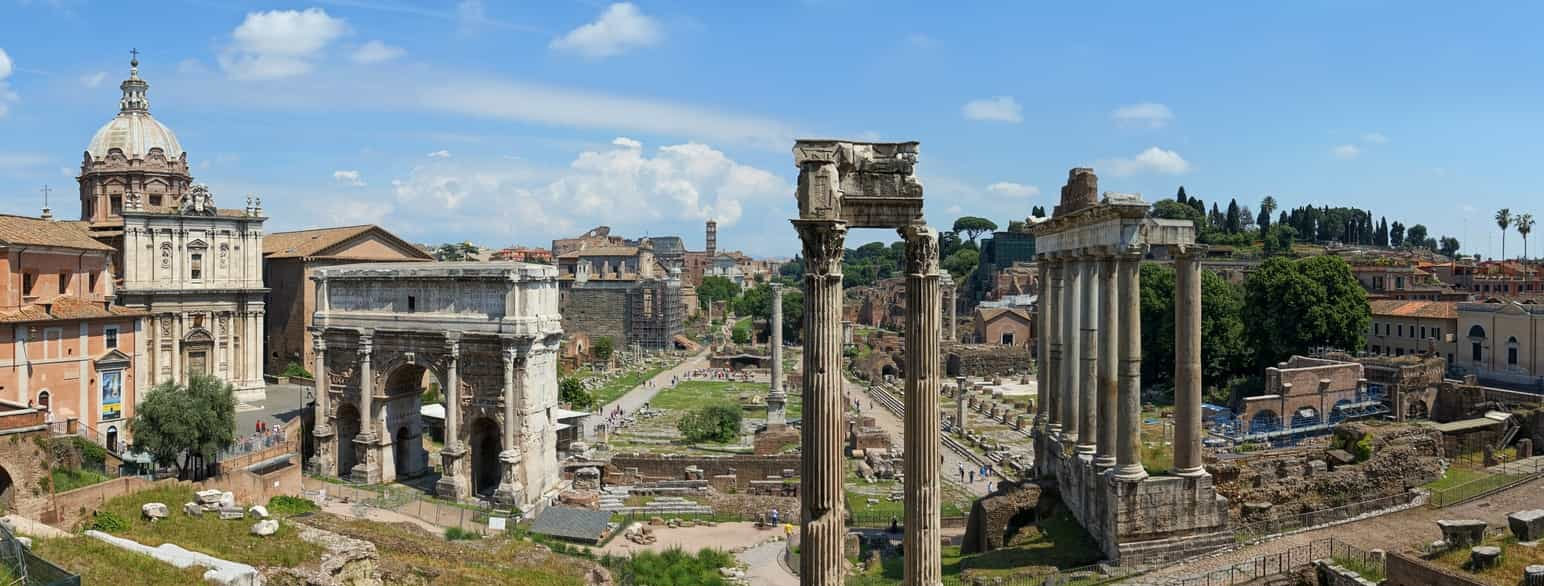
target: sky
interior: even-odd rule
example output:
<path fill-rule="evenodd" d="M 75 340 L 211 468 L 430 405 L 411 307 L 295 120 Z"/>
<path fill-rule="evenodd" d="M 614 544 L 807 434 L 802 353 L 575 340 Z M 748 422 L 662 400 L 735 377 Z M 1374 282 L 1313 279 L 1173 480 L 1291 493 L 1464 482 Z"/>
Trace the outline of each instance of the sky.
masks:
<path fill-rule="evenodd" d="M 920 141 L 927 218 L 945 230 L 960 215 L 985 216 L 1004 226 L 1039 205 L 1052 206 L 1070 167 L 1094 166 L 1104 190 L 1171 198 L 1181 184 L 1192 197 L 1251 205 L 1270 194 L 1286 207 L 1308 204 L 1349 205 L 1462 240 L 1464 252 L 1501 255 L 1495 209 L 1544 213 L 1537 162 L 1544 159 L 1544 35 L 1537 34 L 1544 5 L 1415 2 L 1163 3 L 783 1 L 685 2 L 311 0 L 299 2 L 0 0 L 0 213 L 38 214 L 46 183 L 56 216 L 78 215 L 76 174 L 91 134 L 115 115 L 131 47 L 137 49 L 154 116 L 177 133 L 198 181 L 209 185 L 218 206 L 239 207 L 248 193 L 261 196 L 270 231 L 375 222 L 412 241 L 542 246 L 602 224 L 625 236 L 676 235 L 701 250 L 705 219 L 719 220 L 719 248 L 782 258 L 798 252 L 791 145 L 796 137 Z M 848 234 L 848 247 L 895 234 L 865 229 Z M 1523 248 L 1515 230 L 1507 236 L 1508 257 Z"/>

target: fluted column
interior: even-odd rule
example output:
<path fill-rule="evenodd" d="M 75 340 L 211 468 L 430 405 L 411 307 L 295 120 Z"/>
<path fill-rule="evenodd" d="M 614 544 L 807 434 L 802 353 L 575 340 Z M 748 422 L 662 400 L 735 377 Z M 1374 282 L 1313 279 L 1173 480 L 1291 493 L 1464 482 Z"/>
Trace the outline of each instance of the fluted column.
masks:
<path fill-rule="evenodd" d="M 507 338 L 503 343 L 501 355 L 503 366 L 503 377 L 502 398 L 503 426 L 501 432 L 502 450 L 499 456 L 501 467 L 501 480 L 494 494 L 494 502 L 503 505 L 520 505 L 524 499 L 523 484 L 519 477 L 518 470 L 521 460 L 521 454 L 517 437 L 523 426 L 516 409 L 520 394 L 517 381 L 524 379 L 518 371 L 524 371 L 525 352 L 528 348 L 529 341 L 523 340 L 519 342 Z"/>
<path fill-rule="evenodd" d="M 1041 297 L 1045 305 L 1043 312 L 1045 319 L 1045 357 L 1041 364 L 1046 388 L 1044 392 L 1045 432 L 1053 438 L 1061 432 L 1061 402 L 1063 363 L 1063 323 L 1062 300 L 1064 296 L 1064 266 L 1060 259 L 1045 254 L 1042 258 L 1047 267 L 1048 280 Z"/>
<path fill-rule="evenodd" d="M 1117 478 L 1128 481 L 1139 481 L 1147 476 L 1141 460 L 1141 365 L 1140 270 L 1141 254 L 1128 254 L 1119 257 L 1119 282 L 1118 289 L 1120 362 L 1117 435 Z"/>
<path fill-rule="evenodd" d="M 1100 324 L 1098 342 L 1098 354 L 1097 427 L 1095 464 L 1099 466 L 1114 466 L 1116 462 L 1117 415 L 1116 410 L 1118 379 L 1118 311 L 1116 305 L 1118 294 L 1115 257 L 1107 254 L 1099 257 L 1099 288 L 1098 295 Z"/>
<path fill-rule="evenodd" d="M 906 274 L 904 457 L 904 555 L 903 574 L 905 584 L 915 586 L 933 586 L 941 583 L 940 507 L 941 489 L 939 482 L 940 449 L 939 408 L 941 296 L 938 269 L 938 232 L 924 225 L 911 225 L 898 230 L 905 242 Z"/>
<path fill-rule="evenodd" d="M 359 391 L 360 423 L 359 433 L 354 437 L 355 448 L 358 453 L 357 462 L 349 473 L 355 482 L 372 483 L 380 477 L 375 449 L 377 439 L 375 418 L 373 406 L 374 380 L 372 360 L 373 350 L 373 330 L 364 330 L 359 334 L 357 350 L 360 373 Z"/>
<path fill-rule="evenodd" d="M 803 421 L 801 436 L 801 533 L 800 577 L 802 585 L 841 585 L 845 575 L 842 541 L 845 537 L 842 447 L 843 406 L 841 365 L 842 261 L 846 223 L 834 220 L 793 220 L 801 241 L 806 265 L 803 326 L 804 342 L 802 387 Z"/>
<path fill-rule="evenodd" d="M 445 415 L 444 446 L 440 453 L 441 459 L 441 476 L 435 487 L 435 493 L 439 496 L 459 501 L 470 494 L 470 483 L 461 469 L 461 461 L 467 450 L 460 438 L 460 409 L 461 403 L 458 366 L 461 346 L 459 335 L 449 335 L 446 340 L 445 375 Z"/>
<path fill-rule="evenodd" d="M 1097 412 L 1098 381 L 1099 323 L 1098 289 L 1099 283 L 1099 265 L 1097 259 L 1086 255 L 1082 260 L 1081 296 L 1079 301 L 1081 334 L 1080 347 L 1081 370 L 1078 391 L 1079 430 L 1077 448 L 1077 454 L 1092 456 L 1096 450 L 1096 438 L 1098 425 Z"/>
<path fill-rule="evenodd" d="M 1041 257 L 1037 262 L 1038 293 L 1034 323 L 1036 330 L 1036 372 L 1035 415 L 1032 428 L 1038 430 L 1042 429 L 1046 423 L 1047 392 L 1049 367 L 1048 369 L 1050 337 L 1048 317 L 1048 308 L 1050 296 L 1049 263 L 1045 257 Z"/>
<path fill-rule="evenodd" d="M 784 388 L 783 371 L 782 326 L 783 321 L 782 300 L 782 284 L 774 282 L 770 285 L 772 294 L 771 320 L 769 326 L 771 330 L 771 381 L 767 401 L 767 423 L 769 427 L 776 426 L 780 427 L 786 424 L 786 392 Z"/>
<path fill-rule="evenodd" d="M 309 469 L 318 474 L 326 476 L 332 476 L 349 472 L 334 470 L 337 461 L 331 443 L 334 431 L 330 421 L 332 410 L 330 405 L 329 380 L 326 364 L 326 343 L 323 330 L 312 329 L 314 392 L 313 427 L 313 438 L 314 452 Z"/>
<path fill-rule="evenodd" d="M 1196 249 L 1188 249 L 1179 252 L 1175 259 L 1176 282 L 1175 297 L 1176 314 L 1175 325 L 1175 426 L 1174 467 L 1176 474 L 1182 476 L 1200 476 L 1206 474 L 1201 457 L 1201 281 L 1199 255 Z"/>
<path fill-rule="evenodd" d="M 1062 350 L 1060 395 L 1061 429 L 1061 439 L 1069 454 L 1071 445 L 1076 443 L 1080 424 L 1078 394 L 1082 366 L 1080 356 L 1081 317 L 1079 309 L 1081 297 L 1083 263 L 1078 259 L 1070 256 L 1065 258 L 1064 286 L 1061 300 L 1062 312 L 1061 330 L 1063 339 Z"/>

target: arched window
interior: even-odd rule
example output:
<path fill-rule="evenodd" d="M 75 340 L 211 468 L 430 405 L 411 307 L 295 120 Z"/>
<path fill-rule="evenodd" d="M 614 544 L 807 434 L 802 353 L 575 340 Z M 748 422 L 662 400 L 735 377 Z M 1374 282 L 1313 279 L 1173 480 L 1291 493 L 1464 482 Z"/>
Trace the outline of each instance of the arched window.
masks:
<path fill-rule="evenodd" d="M 116 453 L 120 451 L 118 448 L 118 435 L 119 435 L 117 426 L 111 426 L 106 430 L 105 439 L 106 448 L 111 452 Z"/>
<path fill-rule="evenodd" d="M 1471 340 L 1471 360 L 1474 362 L 1483 362 L 1483 342 L 1485 338 L 1485 330 L 1479 325 L 1473 325 L 1469 331 L 1469 337 Z"/>
<path fill-rule="evenodd" d="M 1516 366 L 1518 363 L 1518 343 L 1516 337 L 1509 337 L 1507 344 L 1507 364 L 1510 366 Z"/>
<path fill-rule="evenodd" d="M 50 394 L 47 390 L 39 392 L 37 400 L 37 407 L 45 411 L 50 411 Z"/>

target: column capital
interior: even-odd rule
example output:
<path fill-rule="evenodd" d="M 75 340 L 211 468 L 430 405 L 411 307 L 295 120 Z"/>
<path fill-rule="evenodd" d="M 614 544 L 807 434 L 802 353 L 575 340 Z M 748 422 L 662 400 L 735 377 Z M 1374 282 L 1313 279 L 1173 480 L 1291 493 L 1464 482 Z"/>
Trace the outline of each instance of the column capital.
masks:
<path fill-rule="evenodd" d="M 847 229 L 846 222 L 835 220 L 791 220 L 801 240 L 807 275 L 825 277 L 842 275 L 841 261 L 844 254 L 844 245 Z"/>
<path fill-rule="evenodd" d="M 938 231 L 924 224 L 914 223 L 902 227 L 896 230 L 905 242 L 905 268 L 908 275 L 929 276 L 936 276 L 939 271 Z"/>
<path fill-rule="evenodd" d="M 774 281 L 769 284 L 771 291 L 775 294 L 780 294 L 784 286 L 781 282 Z"/>
<path fill-rule="evenodd" d="M 1178 259 L 1195 259 L 1204 257 L 1210 246 L 1202 244 L 1181 244 L 1179 245 L 1172 245 L 1169 247 L 1170 255 Z"/>
<path fill-rule="evenodd" d="M 452 363 L 459 358 L 461 346 L 461 335 L 455 332 L 445 333 L 446 350 L 449 359 Z"/>
<path fill-rule="evenodd" d="M 323 352 L 327 350 L 327 344 L 325 338 L 325 334 L 324 330 L 313 328 L 310 333 L 312 334 L 312 341 L 313 351 L 318 352 Z"/>

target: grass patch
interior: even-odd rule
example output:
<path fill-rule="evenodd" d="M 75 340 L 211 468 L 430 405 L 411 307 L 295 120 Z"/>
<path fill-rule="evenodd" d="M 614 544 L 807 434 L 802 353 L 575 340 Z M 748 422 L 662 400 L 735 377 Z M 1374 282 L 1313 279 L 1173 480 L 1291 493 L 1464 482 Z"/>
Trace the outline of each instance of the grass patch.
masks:
<path fill-rule="evenodd" d="M 1354 572 L 1362 577 L 1375 583 L 1382 583 L 1386 578 L 1383 566 L 1362 558 L 1347 556 L 1335 556 L 1331 560 L 1341 567 Z"/>
<path fill-rule="evenodd" d="M 1065 508 L 1058 507 L 1056 514 L 1041 521 L 1041 525 L 1022 528 L 1006 548 L 980 554 L 962 555 L 958 546 L 945 546 L 942 551 L 942 575 L 946 584 L 961 583 L 976 577 L 1017 579 L 1045 576 L 1066 569 L 1084 566 L 1099 560 L 1103 556 L 1098 547 Z M 886 557 L 880 564 L 848 579 L 846 583 L 859 586 L 879 586 L 899 583 L 904 575 L 900 557 Z"/>
<path fill-rule="evenodd" d="M 1544 564 L 1544 548 L 1519 546 L 1515 537 L 1508 534 L 1503 538 L 1487 538 L 1483 544 L 1501 548 L 1502 554 L 1497 566 L 1477 572 L 1471 572 L 1468 567 L 1470 556 L 1470 548 L 1453 548 L 1436 557 L 1432 562 L 1445 567 L 1456 569 L 1492 584 L 1517 584 L 1524 568 L 1530 565 Z"/>
<path fill-rule="evenodd" d="M 142 554 L 126 551 L 93 538 L 82 536 L 35 540 L 32 550 L 37 555 L 81 577 L 81 584 L 123 584 L 126 577 L 132 576 L 135 583 L 169 586 L 200 586 L 206 584 L 201 577 L 206 568 L 197 566 L 181 569 Z"/>
<path fill-rule="evenodd" d="M 609 404 L 639 385 L 651 379 L 674 365 L 665 365 L 626 373 L 615 378 L 596 389 L 590 391 L 598 406 L 603 406 Z"/>
<path fill-rule="evenodd" d="M 272 497 L 266 507 L 270 514 L 283 517 L 316 512 L 321 509 L 314 502 L 301 498 L 283 495 Z"/>
<path fill-rule="evenodd" d="M 292 525 L 281 522 L 278 533 L 267 538 L 250 534 L 251 520 L 220 520 L 216 514 L 207 513 L 196 517 L 180 514 L 181 504 L 194 500 L 193 489 L 181 485 L 155 488 L 108 501 L 102 510 L 127 520 L 127 528 L 111 533 L 154 547 L 166 543 L 174 543 L 182 547 L 214 556 L 255 566 L 294 566 L 318 559 L 322 551 L 321 547 L 301 541 Z M 140 512 L 141 505 L 151 502 L 165 503 L 175 513 L 153 524 L 142 518 Z"/>
<path fill-rule="evenodd" d="M 731 583 L 720 575 L 719 568 L 735 566 L 734 556 L 720 550 L 708 548 L 701 549 L 695 555 L 686 553 L 677 546 L 661 552 L 638 552 L 627 558 L 607 556 L 601 562 L 611 569 L 615 581 L 624 584 L 675 584 L 680 585 L 726 586 Z"/>
<path fill-rule="evenodd" d="M 111 480 L 108 476 L 91 470 L 83 469 L 55 468 L 50 471 L 51 482 L 55 492 L 64 492 L 97 484 Z"/>
<path fill-rule="evenodd" d="M 1491 475 L 1490 473 L 1482 469 L 1474 469 L 1455 467 L 1450 466 L 1442 477 L 1426 484 L 1421 487 L 1434 491 L 1445 490 L 1460 485 L 1469 483 Z"/>
<path fill-rule="evenodd" d="M 481 539 L 481 535 L 473 531 L 466 530 L 459 527 L 450 527 L 445 529 L 445 538 L 450 541 L 468 541 Z"/>
<path fill-rule="evenodd" d="M 505 535 L 496 536 L 474 541 L 448 541 L 413 524 L 407 523 L 391 524 L 373 522 L 322 513 L 306 518 L 306 524 L 351 537 L 376 543 L 379 556 L 378 567 L 384 584 L 538 584 L 544 586 L 583 586 L 591 563 L 553 553 L 535 544 Z"/>

